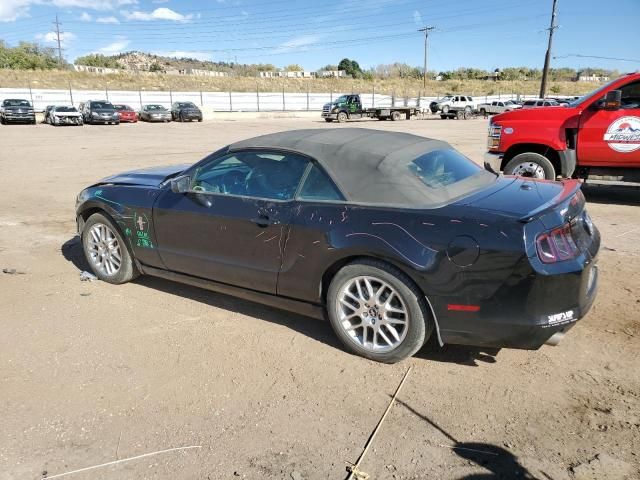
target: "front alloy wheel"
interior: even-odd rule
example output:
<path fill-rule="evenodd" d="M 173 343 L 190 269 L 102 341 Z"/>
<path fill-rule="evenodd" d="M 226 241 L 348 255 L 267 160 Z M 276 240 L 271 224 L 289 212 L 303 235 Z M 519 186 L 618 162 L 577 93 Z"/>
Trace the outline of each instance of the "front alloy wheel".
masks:
<path fill-rule="evenodd" d="M 94 274 L 101 280 L 115 284 L 124 283 L 134 278 L 138 273 L 128 249 L 117 228 L 109 218 L 101 213 L 95 213 L 88 218 L 82 231 L 82 242 L 85 256 Z"/>
<path fill-rule="evenodd" d="M 333 278 L 327 293 L 327 312 L 334 331 L 347 349 L 366 358 L 387 363 L 394 363 L 411 356 L 421 348 L 429 337 L 433 328 L 425 298 L 417 286 L 403 272 L 388 264 L 372 259 L 365 259 L 345 265 Z"/>

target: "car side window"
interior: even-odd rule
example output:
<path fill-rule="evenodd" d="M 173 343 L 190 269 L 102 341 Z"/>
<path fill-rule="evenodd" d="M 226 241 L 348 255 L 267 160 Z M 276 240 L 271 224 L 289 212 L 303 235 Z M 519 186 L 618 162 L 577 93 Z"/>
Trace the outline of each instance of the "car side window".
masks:
<path fill-rule="evenodd" d="M 621 104 L 621 109 L 640 109 L 640 81 L 630 83 L 621 88 L 622 93 Z"/>
<path fill-rule="evenodd" d="M 237 195 L 279 200 L 291 200 L 294 196 L 309 162 L 306 157 L 290 153 L 246 150 L 229 154 L 213 160 L 209 163 L 197 169 L 193 177 L 191 189 L 198 192 Z"/>
<path fill-rule="evenodd" d="M 329 201 L 336 201 L 345 200 L 329 177 L 321 168 L 314 164 L 306 178 L 302 187 L 298 198 L 302 200 Z"/>

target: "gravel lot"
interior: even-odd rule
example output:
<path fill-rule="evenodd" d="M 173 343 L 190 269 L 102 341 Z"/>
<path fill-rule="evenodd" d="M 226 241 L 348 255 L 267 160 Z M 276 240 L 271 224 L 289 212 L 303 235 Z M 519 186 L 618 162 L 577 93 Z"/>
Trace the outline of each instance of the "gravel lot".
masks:
<path fill-rule="evenodd" d="M 375 478 L 468 480 L 502 478 L 570 479 L 640 479 L 640 190 L 587 187 L 588 210 L 602 233 L 600 291 L 594 308 L 558 346 L 525 351 L 428 346 L 411 360 L 392 366 L 373 363 L 342 351 L 329 324 L 198 289 L 148 277 L 120 286 L 79 281 L 79 271 L 86 268 L 75 232 L 74 197 L 85 186 L 109 174 L 128 169 L 193 161 L 232 141 L 264 133 L 297 128 L 329 128 L 318 117 L 266 119 L 228 116 L 199 124 L 149 124 L 53 128 L 47 125 L 0 127 L 0 268 L 16 269 L 15 274 L 0 273 L 1 334 L 0 339 L 0 479 L 36 479 L 143 454 L 182 446 L 202 446 L 196 449 L 169 452 L 62 477 L 77 479 L 344 479 L 346 461 L 355 461 L 408 366 L 414 370 L 362 467 Z M 392 122 L 365 121 L 346 125 L 403 131 L 444 139 L 480 162 L 486 140 L 486 120 L 453 121 L 431 120 Z"/>

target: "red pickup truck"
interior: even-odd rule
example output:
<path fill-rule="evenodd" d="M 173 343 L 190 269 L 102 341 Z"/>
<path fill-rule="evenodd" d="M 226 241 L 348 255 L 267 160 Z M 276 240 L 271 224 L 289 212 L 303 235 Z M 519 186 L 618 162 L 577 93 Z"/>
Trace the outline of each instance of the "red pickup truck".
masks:
<path fill-rule="evenodd" d="M 548 179 L 556 179 L 558 175 L 563 177 L 622 182 L 640 182 L 640 73 L 632 73 L 616 79 L 564 107 L 546 107 L 517 110 L 503 113 L 492 118 L 489 128 L 488 151 L 485 156 L 485 162 L 495 171 L 502 170 L 506 174 Z"/>

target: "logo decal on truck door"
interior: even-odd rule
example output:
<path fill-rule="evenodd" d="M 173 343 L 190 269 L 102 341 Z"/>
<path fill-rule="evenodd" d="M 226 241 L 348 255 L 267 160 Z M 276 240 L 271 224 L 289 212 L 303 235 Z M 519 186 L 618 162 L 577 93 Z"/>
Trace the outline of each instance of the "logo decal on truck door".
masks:
<path fill-rule="evenodd" d="M 608 143 L 609 147 L 618 152 L 625 153 L 629 153 L 634 151 L 640 149 L 640 117 L 625 116 L 611 123 L 604 135 L 604 141 Z"/>

